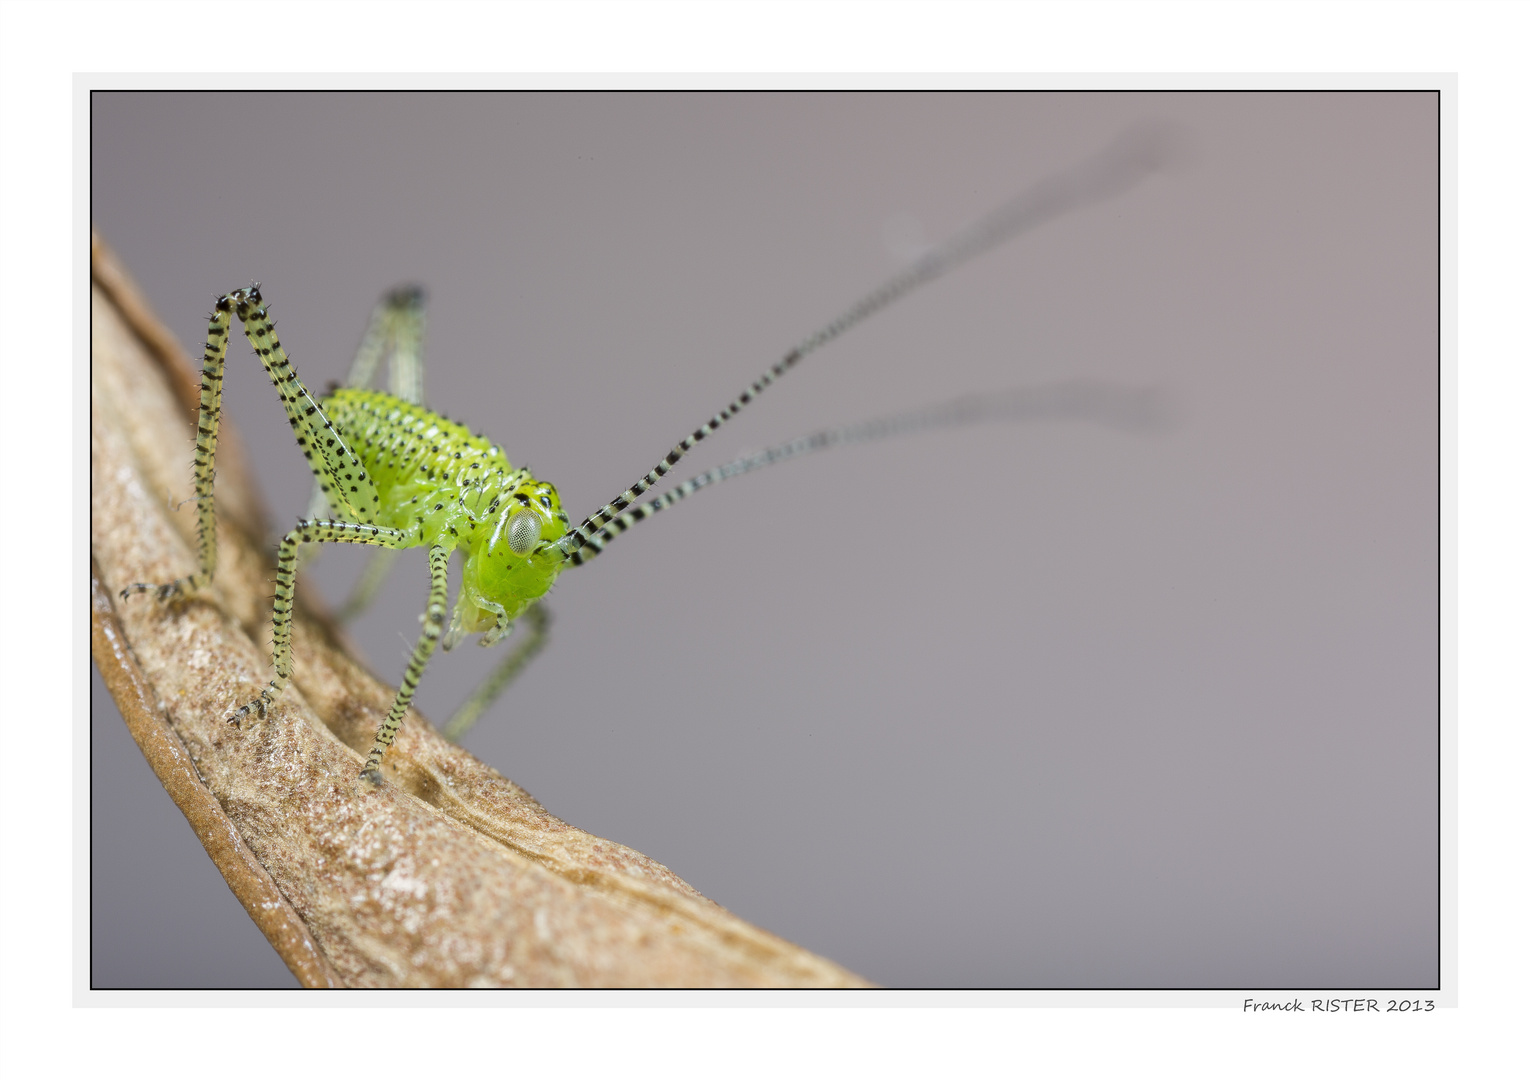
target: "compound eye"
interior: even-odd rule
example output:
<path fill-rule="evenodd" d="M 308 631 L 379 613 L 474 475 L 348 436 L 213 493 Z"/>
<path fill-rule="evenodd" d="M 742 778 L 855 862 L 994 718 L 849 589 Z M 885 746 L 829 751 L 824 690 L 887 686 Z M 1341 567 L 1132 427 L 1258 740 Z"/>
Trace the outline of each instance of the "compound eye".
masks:
<path fill-rule="evenodd" d="M 532 509 L 522 509 L 511 518 L 507 532 L 507 543 L 513 553 L 523 556 L 529 554 L 539 541 L 542 527 L 541 517 Z"/>

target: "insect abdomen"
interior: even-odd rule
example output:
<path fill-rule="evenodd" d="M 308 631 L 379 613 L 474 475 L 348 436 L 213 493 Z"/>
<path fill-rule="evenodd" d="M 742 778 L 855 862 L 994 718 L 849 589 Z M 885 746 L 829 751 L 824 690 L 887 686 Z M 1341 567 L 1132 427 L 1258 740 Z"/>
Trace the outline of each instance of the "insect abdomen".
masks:
<path fill-rule="evenodd" d="M 322 402 L 334 423 L 348 439 L 379 493 L 381 502 L 380 524 L 406 529 L 435 508 L 431 499 L 443 491 L 454 491 L 453 501 L 475 493 L 492 492 L 532 480 L 528 471 L 511 466 L 502 449 L 458 423 L 380 391 L 342 387 Z"/>

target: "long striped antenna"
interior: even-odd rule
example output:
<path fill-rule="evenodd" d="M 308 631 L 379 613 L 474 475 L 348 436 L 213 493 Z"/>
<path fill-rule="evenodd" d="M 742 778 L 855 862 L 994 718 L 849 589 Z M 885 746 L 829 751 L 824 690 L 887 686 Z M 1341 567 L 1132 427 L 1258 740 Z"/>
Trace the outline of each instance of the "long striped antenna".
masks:
<path fill-rule="evenodd" d="M 765 450 L 741 455 L 732 461 L 697 475 L 654 499 L 619 514 L 591 536 L 582 553 L 584 563 L 594 559 L 614 537 L 707 486 L 812 452 L 928 430 L 986 422 L 1058 420 L 1083 420 L 1128 430 L 1148 430 L 1162 426 L 1168 419 L 1162 395 L 1151 387 L 1121 387 L 1081 380 L 996 393 L 970 395 L 921 409 L 838 428 L 821 430 Z"/>
<path fill-rule="evenodd" d="M 956 266 L 1021 233 L 1075 209 L 1122 194 L 1164 164 L 1172 146 L 1166 130 L 1139 128 L 1126 132 L 1097 155 L 1068 170 L 1051 175 L 929 251 L 788 351 L 785 355 L 722 410 L 682 440 L 643 477 L 568 533 L 560 541 L 569 562 L 577 566 L 591 559 L 614 534 L 605 528 L 668 472 L 691 449 L 723 425 L 809 353 L 825 345 L 871 315 Z"/>

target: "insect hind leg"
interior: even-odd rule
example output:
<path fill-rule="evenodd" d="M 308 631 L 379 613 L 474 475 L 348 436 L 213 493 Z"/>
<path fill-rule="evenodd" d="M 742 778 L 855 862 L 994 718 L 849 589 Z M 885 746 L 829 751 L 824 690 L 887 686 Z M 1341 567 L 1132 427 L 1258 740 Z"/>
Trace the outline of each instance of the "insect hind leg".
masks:
<path fill-rule="evenodd" d="M 374 307 L 343 385 L 348 388 L 370 387 L 380 367 L 386 370 L 389 393 L 409 403 L 425 407 L 424 368 L 425 291 L 418 285 L 404 285 L 387 292 Z M 397 553 L 385 550 L 375 552 L 336 616 L 343 622 L 349 622 L 371 605 L 391 571 Z M 316 476 L 306 517 L 316 519 L 334 516 L 322 479 Z M 317 555 L 317 547 L 307 547 L 299 553 L 300 568 Z"/>
<path fill-rule="evenodd" d="M 333 515 L 361 522 L 373 522 L 381 501 L 377 489 L 356 454 L 317 400 L 299 378 L 280 344 L 257 284 L 219 299 L 219 308 L 231 307 L 243 325 L 244 331 L 278 393 L 297 442 L 326 497 Z"/>
<path fill-rule="evenodd" d="M 210 316 L 203 357 L 194 459 L 194 487 L 197 506 L 198 570 L 193 574 L 162 585 L 135 583 L 122 590 L 121 599 L 144 592 L 154 592 L 159 600 L 166 601 L 195 593 L 211 583 L 217 562 L 215 515 L 213 496 L 214 464 L 220 422 L 223 377 L 231 315 L 234 309 L 231 293 L 219 298 Z"/>
<path fill-rule="evenodd" d="M 373 381 L 380 366 L 388 371 L 388 390 L 392 395 L 412 404 L 424 406 L 423 343 L 425 320 L 425 292 L 419 285 L 405 285 L 386 293 L 375 306 L 343 385 L 349 388 L 368 387 Z"/>
<path fill-rule="evenodd" d="M 395 289 L 384 298 L 383 304 L 386 309 L 390 327 L 389 348 L 385 349 L 384 357 L 388 368 L 389 393 L 414 405 L 425 406 L 423 341 L 425 328 L 425 294 L 423 288 L 411 285 Z"/>

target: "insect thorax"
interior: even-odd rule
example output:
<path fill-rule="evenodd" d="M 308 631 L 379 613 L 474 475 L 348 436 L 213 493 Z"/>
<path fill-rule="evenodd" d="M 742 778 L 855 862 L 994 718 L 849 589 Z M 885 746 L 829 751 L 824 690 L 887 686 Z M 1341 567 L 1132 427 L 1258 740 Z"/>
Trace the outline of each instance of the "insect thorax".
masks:
<path fill-rule="evenodd" d="M 463 584 L 453 625 L 453 640 L 468 632 L 488 631 L 495 641 L 530 603 L 544 595 L 566 563 L 558 542 L 570 527 L 555 488 L 510 463 L 501 447 L 434 412 L 379 391 L 343 387 L 322 401 L 325 411 L 360 460 L 380 495 L 376 524 L 416 534 L 420 546 L 446 546 L 464 554 Z M 508 523 L 528 509 L 538 516 L 539 542 L 526 554 L 518 554 L 509 548 Z"/>

